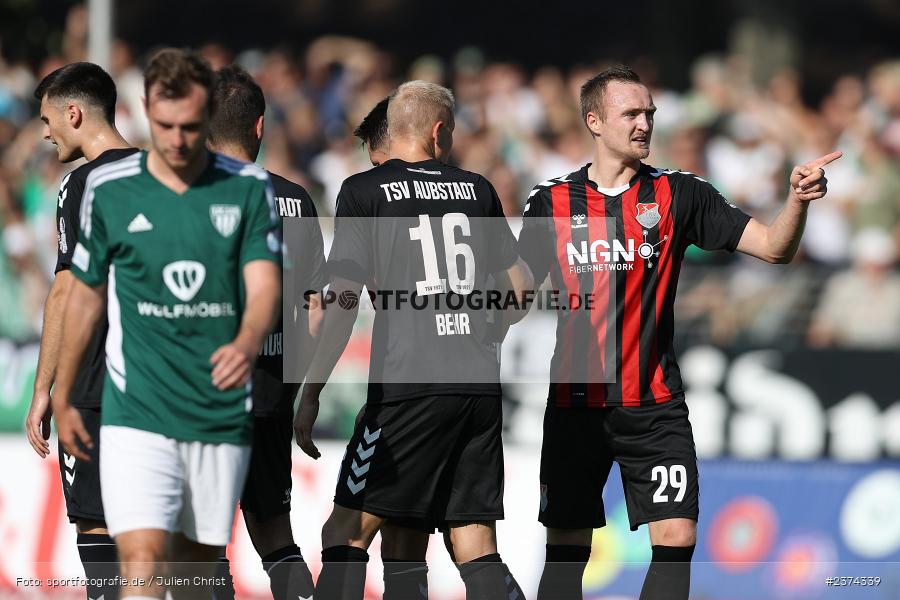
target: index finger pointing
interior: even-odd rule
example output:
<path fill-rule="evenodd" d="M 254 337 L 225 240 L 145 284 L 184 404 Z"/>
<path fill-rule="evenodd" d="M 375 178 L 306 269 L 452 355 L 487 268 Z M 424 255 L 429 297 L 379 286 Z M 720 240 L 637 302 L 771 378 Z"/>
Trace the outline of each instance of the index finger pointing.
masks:
<path fill-rule="evenodd" d="M 817 169 L 822 167 L 836 160 L 842 156 L 842 151 L 836 151 L 829 154 L 814 160 L 807 164 L 812 170 Z"/>

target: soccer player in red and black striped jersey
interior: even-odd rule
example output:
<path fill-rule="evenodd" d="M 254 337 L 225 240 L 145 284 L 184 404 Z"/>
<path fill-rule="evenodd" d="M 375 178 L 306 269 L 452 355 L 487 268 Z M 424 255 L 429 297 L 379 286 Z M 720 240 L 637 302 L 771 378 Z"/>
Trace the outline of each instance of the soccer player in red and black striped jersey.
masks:
<path fill-rule="evenodd" d="M 772 263 L 788 263 L 797 250 L 810 201 L 826 195 L 826 181 L 822 167 L 841 156 L 836 152 L 792 169 L 787 203 L 771 225 L 765 226 L 727 202 L 711 184 L 689 173 L 656 169 L 641 162 L 649 155 L 655 108 L 649 91 L 630 68 L 615 66 L 590 79 L 581 89 L 581 112 L 594 141 L 594 162 L 571 174 L 538 184 L 527 200 L 519 252 L 531 268 L 538 286 L 548 275 L 566 310 L 560 310 L 545 421 L 540 473 L 541 495 L 539 519 L 548 529 L 547 558 L 538 595 L 540 600 L 582 598 L 581 578 L 590 554 L 592 529 L 606 525 L 602 494 L 613 460 L 620 465 L 631 529 L 648 523 L 653 554 L 640 598 L 687 599 L 689 590 L 691 557 L 695 546 L 699 491 L 695 450 L 682 382 L 673 347 L 673 303 L 684 251 L 691 243 L 708 250 L 737 250 Z"/>

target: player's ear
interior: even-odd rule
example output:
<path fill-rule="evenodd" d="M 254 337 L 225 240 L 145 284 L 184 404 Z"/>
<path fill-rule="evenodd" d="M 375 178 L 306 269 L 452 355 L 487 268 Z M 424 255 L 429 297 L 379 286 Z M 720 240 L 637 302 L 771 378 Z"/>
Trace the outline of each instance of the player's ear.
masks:
<path fill-rule="evenodd" d="M 433 125 L 431 135 L 432 147 L 436 150 L 439 146 L 440 138 L 441 140 L 442 129 L 444 126 L 444 121 L 436 121 Z"/>
<path fill-rule="evenodd" d="M 262 140 L 264 133 L 264 115 L 262 115 L 257 118 L 255 125 L 256 136 L 258 140 Z"/>
<path fill-rule="evenodd" d="M 595 136 L 599 136 L 601 127 L 602 119 L 597 113 L 591 111 L 586 114 L 585 121 L 587 126 L 591 133 Z"/>
<path fill-rule="evenodd" d="M 71 102 L 66 104 L 65 113 L 66 117 L 72 127 L 78 129 L 82 123 L 83 119 L 83 113 L 80 107 L 76 104 Z"/>

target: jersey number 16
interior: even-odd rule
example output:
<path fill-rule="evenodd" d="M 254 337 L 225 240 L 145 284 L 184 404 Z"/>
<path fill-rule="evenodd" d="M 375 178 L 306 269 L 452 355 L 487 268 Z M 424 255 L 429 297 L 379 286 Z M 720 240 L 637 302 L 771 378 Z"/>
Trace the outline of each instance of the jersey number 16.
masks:
<path fill-rule="evenodd" d="M 419 215 L 419 226 L 409 228 L 410 240 L 421 242 L 425 275 L 425 279 L 416 282 L 416 291 L 419 296 L 449 292 L 446 284 L 449 280 L 449 291 L 465 296 L 472 292 L 474 280 L 475 261 L 472 249 L 468 244 L 456 241 L 456 233 L 457 227 L 464 238 L 472 235 L 468 216 L 462 213 L 446 213 L 441 219 L 441 223 L 446 261 L 446 279 L 440 276 L 434 237 L 429 216 L 423 214 Z M 460 276 L 457 257 L 463 257 L 463 276 Z"/>

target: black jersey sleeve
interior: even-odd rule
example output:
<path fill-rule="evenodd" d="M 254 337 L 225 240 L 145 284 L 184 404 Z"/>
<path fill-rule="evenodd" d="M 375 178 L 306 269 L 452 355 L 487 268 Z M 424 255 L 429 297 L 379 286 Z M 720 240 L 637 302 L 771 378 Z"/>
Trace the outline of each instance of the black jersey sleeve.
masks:
<path fill-rule="evenodd" d="M 321 291 L 328 282 L 328 273 L 324 251 L 324 245 L 322 232 L 318 217 L 317 211 L 311 199 L 307 193 L 301 206 L 301 223 L 306 252 L 306 259 L 303 264 L 301 281 L 308 286 L 308 290 Z"/>
<path fill-rule="evenodd" d="M 492 184 L 486 180 L 483 181 L 489 189 L 491 205 L 490 209 L 489 231 L 490 249 L 488 261 L 488 273 L 495 273 L 504 271 L 512 266 L 518 258 L 518 252 L 517 241 L 510 227 L 503 210 L 501 202 Z"/>
<path fill-rule="evenodd" d="M 518 245 L 519 249 L 519 254 L 528 265 L 534 276 L 535 285 L 538 286 L 547 278 L 554 256 L 552 226 L 552 220 L 546 210 L 546 189 L 535 188 L 527 201 L 523 215 L 523 223 Z"/>
<path fill-rule="evenodd" d="M 70 269 L 72 264 L 72 258 L 78 239 L 79 216 L 82 197 L 84 191 L 85 179 L 79 172 L 73 171 L 62 180 L 58 195 L 56 216 L 58 232 L 58 252 L 55 272 Z"/>
<path fill-rule="evenodd" d="M 686 241 L 707 250 L 722 250 L 735 251 L 745 228 L 751 217 L 725 199 L 720 192 L 707 182 L 688 173 L 680 175 L 680 185 L 684 191 L 678 197 L 678 212 L 684 211 L 684 226 L 686 230 Z"/>
<path fill-rule="evenodd" d="M 328 261 L 328 270 L 331 275 L 364 284 L 372 278 L 372 221 L 374 217 L 371 205 L 345 182 L 339 193 L 336 205 L 334 238 Z"/>

